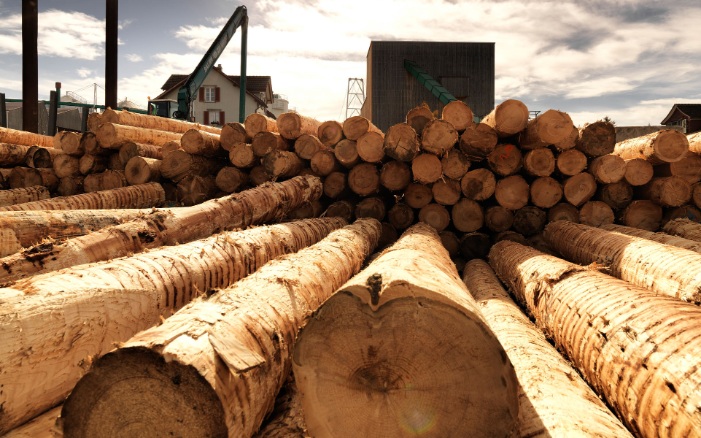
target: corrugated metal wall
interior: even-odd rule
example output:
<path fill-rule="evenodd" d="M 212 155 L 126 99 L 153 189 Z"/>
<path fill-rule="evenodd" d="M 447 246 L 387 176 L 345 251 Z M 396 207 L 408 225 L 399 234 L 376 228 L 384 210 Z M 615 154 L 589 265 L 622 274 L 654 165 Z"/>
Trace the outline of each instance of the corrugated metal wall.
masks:
<path fill-rule="evenodd" d="M 405 70 L 403 63 L 405 58 L 413 61 L 456 96 L 470 106 L 476 116 L 483 117 L 494 108 L 495 56 L 495 43 L 423 42 L 385 41 L 371 41 L 367 59 L 367 96 L 362 114 L 383 130 L 387 130 L 391 125 L 405 121 L 406 112 L 425 101 L 432 110 L 441 110 L 443 105 L 430 92 Z M 451 85 L 460 89 L 450 90 Z"/>

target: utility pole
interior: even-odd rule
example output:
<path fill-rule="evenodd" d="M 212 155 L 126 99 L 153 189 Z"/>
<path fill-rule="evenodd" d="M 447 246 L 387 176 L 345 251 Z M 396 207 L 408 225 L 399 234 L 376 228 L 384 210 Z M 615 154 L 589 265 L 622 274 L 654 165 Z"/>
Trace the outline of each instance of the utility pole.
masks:
<path fill-rule="evenodd" d="M 38 118 L 38 55 L 37 48 L 38 26 L 38 9 L 37 0 L 22 0 L 22 100 L 23 130 L 35 133 L 39 133 Z"/>
<path fill-rule="evenodd" d="M 117 109 L 118 78 L 118 0 L 106 0 L 106 49 L 105 72 L 105 106 Z"/>

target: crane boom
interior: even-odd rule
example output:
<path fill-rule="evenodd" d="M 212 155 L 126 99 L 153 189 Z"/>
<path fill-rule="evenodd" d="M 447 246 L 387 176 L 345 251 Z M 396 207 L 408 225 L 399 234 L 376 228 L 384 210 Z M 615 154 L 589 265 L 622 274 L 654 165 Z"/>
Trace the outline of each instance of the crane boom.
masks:
<path fill-rule="evenodd" d="M 191 103 L 221 54 L 235 33 L 237 28 L 241 26 L 242 42 L 241 52 L 240 97 L 239 116 L 240 122 L 244 122 L 245 112 L 246 78 L 246 63 L 247 29 L 248 21 L 247 10 L 245 6 L 239 6 L 220 32 L 197 66 L 189 76 L 178 92 L 178 110 L 174 114 L 174 118 L 187 119 L 190 112 Z"/>

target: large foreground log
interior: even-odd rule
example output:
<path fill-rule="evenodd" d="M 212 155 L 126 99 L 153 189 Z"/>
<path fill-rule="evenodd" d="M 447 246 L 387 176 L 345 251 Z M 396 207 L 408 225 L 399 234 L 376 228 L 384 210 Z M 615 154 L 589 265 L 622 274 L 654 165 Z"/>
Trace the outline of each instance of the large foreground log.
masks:
<path fill-rule="evenodd" d="M 494 245 L 489 256 L 490 264 L 523 306 L 533 315 L 536 323 L 554 343 L 559 350 L 564 352 L 589 383 L 615 409 L 633 434 L 644 437 L 673 436 L 698 436 L 701 432 L 701 413 L 698 409 L 701 379 L 696 358 L 701 354 L 701 327 L 697 322 L 701 315 L 699 308 L 668 297 L 655 295 L 643 289 L 588 268 L 576 265 L 513 242 L 503 241 Z"/>
<path fill-rule="evenodd" d="M 273 261 L 245 279 L 203 301 L 192 303 L 159 326 L 138 334 L 118 350 L 101 358 L 89 373 L 78 383 L 63 407 L 64 433 L 77 437 L 112 436 L 125 432 L 122 424 L 131 424 L 138 433 L 146 436 L 170 433 L 176 436 L 201 437 L 223 436 L 248 437 L 258 430 L 265 416 L 274 406 L 275 396 L 285 381 L 290 368 L 291 355 L 299 329 L 329 296 L 359 269 L 379 240 L 380 224 L 372 219 L 366 219 L 332 233 L 319 243 L 292 255 Z M 140 390 L 145 381 L 153 390 Z"/>
<path fill-rule="evenodd" d="M 284 218 L 290 210 L 319 198 L 322 192 L 322 184 L 315 176 L 298 177 L 282 183 L 273 183 L 190 207 L 164 212 L 156 212 L 126 223 L 74 238 L 57 245 L 51 243 L 30 248 L 25 251 L 2 259 L 5 264 L 0 267 L 0 278 L 9 281 L 42 272 L 46 272 L 81 264 L 111 259 L 137 253 L 149 248 L 186 242 L 206 237 L 218 232 Z"/>
<path fill-rule="evenodd" d="M 562 221 L 549 223 L 545 230 L 544 235 L 549 244 L 567 259 L 575 263 L 584 264 L 596 263 L 607 267 L 613 276 L 658 293 L 698 304 L 701 303 L 701 278 L 698 274 L 701 269 L 701 254 L 688 250 L 589 226 Z"/>
<path fill-rule="evenodd" d="M 661 164 L 667 162 L 674 162 L 682 160 L 689 148 L 689 142 L 684 134 L 674 130 L 667 129 L 639 137 L 633 138 L 616 143 L 613 154 L 618 155 L 625 160 L 640 158 L 644 158 L 654 164 Z"/>
<path fill-rule="evenodd" d="M 630 437 L 630 433 L 610 411 L 575 370 L 546 339 L 542 332 L 537 328 L 511 299 L 488 264 L 482 260 L 472 260 L 466 264 L 463 273 L 463 280 L 478 304 L 484 318 L 500 342 L 514 367 L 519 383 L 519 437 L 584 435 L 602 437 Z"/>
<path fill-rule="evenodd" d="M 696 241 L 673 235 L 662 232 L 653 232 L 641 229 L 613 224 L 607 224 L 600 227 L 605 230 L 642 238 L 665 244 L 682 248 L 701 253 L 701 242 Z"/>
<path fill-rule="evenodd" d="M 110 351 L 116 343 L 125 341 L 138 332 L 152 326 L 198 296 L 215 288 L 227 287 L 281 254 L 296 251 L 319 240 L 332 230 L 344 225 L 344 221 L 334 218 L 263 227 L 241 232 L 226 233 L 203 240 L 108 262 L 32 278 L 0 291 L 0 376 L 4 385 L 0 400 L 4 408 L 0 421 L 0 433 L 60 402 L 89 368 L 92 360 Z M 92 433 L 86 428 L 86 436 L 113 436 L 113 433 Z M 162 416 L 153 416 L 161 426 Z"/>
<path fill-rule="evenodd" d="M 413 436 L 430 431 L 426 436 L 444 437 L 466 430 L 473 437 L 507 436 L 516 426 L 518 412 L 517 383 L 512 367 L 497 340 L 484 321 L 475 303 L 468 294 L 436 232 L 423 223 L 411 227 L 390 249 L 386 250 L 363 271 L 348 282 L 322 306 L 301 332 L 293 356 L 293 372 L 302 397 L 305 419 L 310 435 L 317 437 L 347 437 L 370 436 L 396 437 Z"/>

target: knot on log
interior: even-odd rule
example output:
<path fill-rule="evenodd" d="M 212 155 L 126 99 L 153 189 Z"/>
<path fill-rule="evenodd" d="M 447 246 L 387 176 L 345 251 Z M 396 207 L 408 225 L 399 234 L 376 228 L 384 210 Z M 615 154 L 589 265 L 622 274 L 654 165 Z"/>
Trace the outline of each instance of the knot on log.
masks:
<path fill-rule="evenodd" d="M 366 283 L 369 288 L 371 299 L 371 303 L 374 307 L 379 303 L 379 295 L 382 284 L 382 278 L 381 274 L 377 273 L 371 276 L 367 279 Z"/>

